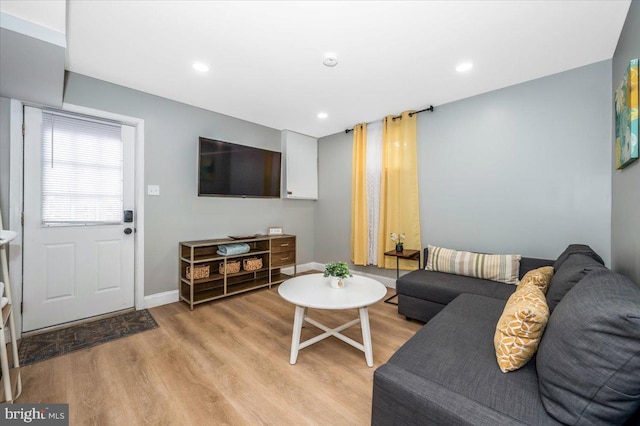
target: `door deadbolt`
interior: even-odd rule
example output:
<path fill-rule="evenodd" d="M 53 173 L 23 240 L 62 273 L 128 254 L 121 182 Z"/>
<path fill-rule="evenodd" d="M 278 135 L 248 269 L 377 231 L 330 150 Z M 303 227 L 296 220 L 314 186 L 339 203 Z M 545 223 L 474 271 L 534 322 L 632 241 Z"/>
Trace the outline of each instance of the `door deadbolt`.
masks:
<path fill-rule="evenodd" d="M 129 223 L 133 222 L 133 211 L 131 210 L 125 210 L 123 214 L 123 220 L 125 223 Z"/>

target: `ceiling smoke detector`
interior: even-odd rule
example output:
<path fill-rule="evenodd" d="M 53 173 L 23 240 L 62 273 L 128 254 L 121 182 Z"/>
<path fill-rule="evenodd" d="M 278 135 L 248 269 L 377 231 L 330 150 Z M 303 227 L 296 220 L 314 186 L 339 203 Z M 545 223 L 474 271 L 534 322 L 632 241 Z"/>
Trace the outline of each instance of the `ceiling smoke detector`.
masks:
<path fill-rule="evenodd" d="M 337 65 L 338 63 L 338 59 L 336 54 L 334 53 L 325 53 L 323 59 L 323 64 L 328 67 L 333 67 Z"/>

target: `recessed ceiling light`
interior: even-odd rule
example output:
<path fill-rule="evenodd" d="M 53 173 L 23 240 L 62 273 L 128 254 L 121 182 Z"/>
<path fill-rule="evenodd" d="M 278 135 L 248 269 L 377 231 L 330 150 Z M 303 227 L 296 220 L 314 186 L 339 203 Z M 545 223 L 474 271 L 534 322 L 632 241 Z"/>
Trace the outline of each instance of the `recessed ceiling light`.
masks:
<path fill-rule="evenodd" d="M 338 63 L 338 59 L 336 53 L 330 52 L 328 52 L 324 54 L 323 60 L 323 64 L 328 67 L 333 67 L 337 65 Z"/>
<path fill-rule="evenodd" d="M 192 65 L 195 70 L 201 72 L 205 72 L 209 71 L 209 67 L 205 64 L 200 62 L 196 62 Z"/>
<path fill-rule="evenodd" d="M 461 63 L 456 66 L 456 71 L 459 72 L 465 72 L 471 70 L 473 67 L 473 63 L 469 62 L 463 62 L 465 63 Z"/>
<path fill-rule="evenodd" d="M 328 116 L 328 114 L 324 112 L 321 112 L 317 114 L 317 117 L 320 119 L 326 119 Z"/>

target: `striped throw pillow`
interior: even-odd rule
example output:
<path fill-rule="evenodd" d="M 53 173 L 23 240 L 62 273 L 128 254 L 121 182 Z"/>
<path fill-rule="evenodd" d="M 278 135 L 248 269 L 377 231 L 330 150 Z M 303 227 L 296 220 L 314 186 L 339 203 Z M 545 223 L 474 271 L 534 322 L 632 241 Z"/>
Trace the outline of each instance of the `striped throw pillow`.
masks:
<path fill-rule="evenodd" d="M 473 277 L 516 285 L 518 281 L 521 255 L 495 255 L 453 250 L 429 245 L 427 259 L 426 270 L 442 272 Z"/>

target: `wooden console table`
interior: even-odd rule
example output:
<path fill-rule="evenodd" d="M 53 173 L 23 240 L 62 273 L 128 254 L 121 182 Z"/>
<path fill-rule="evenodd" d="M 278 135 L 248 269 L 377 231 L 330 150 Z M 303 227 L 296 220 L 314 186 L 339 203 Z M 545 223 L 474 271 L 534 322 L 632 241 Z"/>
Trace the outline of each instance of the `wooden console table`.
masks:
<path fill-rule="evenodd" d="M 180 277 L 179 282 L 180 299 L 189 304 L 191 311 L 198 304 L 263 287 L 269 287 L 293 277 L 296 273 L 296 235 L 283 234 L 276 236 L 263 235 L 245 239 L 222 239 L 180 242 L 179 247 Z M 243 254 L 223 256 L 217 253 L 219 245 L 245 243 L 250 246 L 250 251 Z M 251 258 L 262 259 L 262 268 L 248 271 L 243 269 L 242 260 Z M 233 261 L 240 261 L 242 266 L 238 272 L 228 273 L 227 263 Z M 195 278 L 195 271 L 202 266 L 210 270 L 204 277 Z M 293 275 L 283 273 L 282 268 L 293 267 L 294 271 Z M 221 264 L 223 273 L 220 273 Z M 187 268 L 191 273 L 187 274 Z"/>
<path fill-rule="evenodd" d="M 385 256 L 396 257 L 396 278 L 399 279 L 399 263 L 400 259 L 411 260 L 418 262 L 418 270 L 421 266 L 421 254 L 420 250 L 406 249 L 400 252 L 395 250 L 388 251 L 384 253 Z M 397 305 L 397 303 L 390 301 L 399 295 L 396 290 L 396 294 L 384 300 L 384 302 L 390 304 Z"/>

